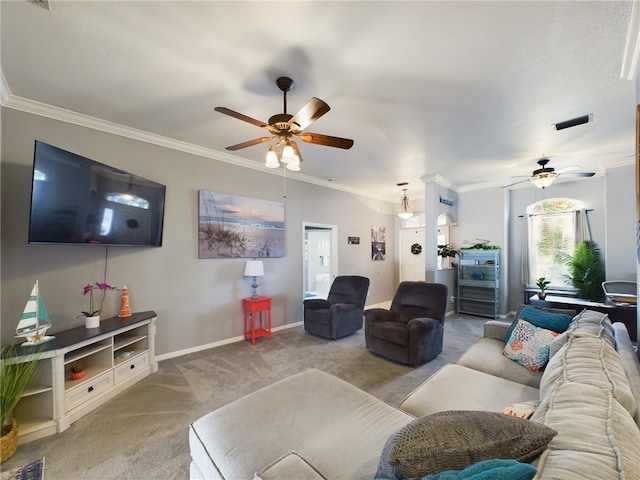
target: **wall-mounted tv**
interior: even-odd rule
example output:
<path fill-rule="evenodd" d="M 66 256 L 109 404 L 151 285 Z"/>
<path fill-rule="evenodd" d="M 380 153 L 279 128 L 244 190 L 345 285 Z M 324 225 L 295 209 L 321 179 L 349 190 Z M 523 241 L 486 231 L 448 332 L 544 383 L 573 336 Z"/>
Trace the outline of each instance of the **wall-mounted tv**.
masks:
<path fill-rule="evenodd" d="M 29 244 L 71 244 L 139 246 L 162 246 L 165 193 L 165 186 L 125 171 L 98 162 L 37 140 L 34 147 L 34 154 L 29 231 Z"/>

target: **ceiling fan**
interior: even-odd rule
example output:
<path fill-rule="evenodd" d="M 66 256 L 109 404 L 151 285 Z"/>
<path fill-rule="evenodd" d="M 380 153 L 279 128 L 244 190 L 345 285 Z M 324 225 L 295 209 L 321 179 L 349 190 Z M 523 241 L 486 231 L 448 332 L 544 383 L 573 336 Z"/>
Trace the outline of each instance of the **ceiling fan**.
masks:
<path fill-rule="evenodd" d="M 549 158 L 542 158 L 537 161 L 537 163 L 540 167 L 532 172 L 532 175 L 526 179 L 515 182 L 505 186 L 502 188 L 505 188 L 529 181 L 533 183 L 536 187 L 544 189 L 552 184 L 560 175 L 582 177 L 591 177 L 595 175 L 595 172 L 570 172 L 561 170 L 557 171 L 552 167 L 547 166 L 550 160 Z"/>
<path fill-rule="evenodd" d="M 299 171 L 302 158 L 298 146 L 292 138 L 298 138 L 305 142 L 325 146 L 347 149 L 351 148 L 354 140 L 303 131 L 310 125 L 330 110 L 329 105 L 320 99 L 313 97 L 294 115 L 287 114 L 287 93 L 293 85 L 293 80 L 288 77 L 279 77 L 276 81 L 277 86 L 283 93 L 284 113 L 273 115 L 268 122 L 263 122 L 234 111 L 225 107 L 215 107 L 215 111 L 222 113 L 265 129 L 269 132 L 270 136 L 261 137 L 234 145 L 225 148 L 232 151 L 275 140 L 267 152 L 265 167 L 278 168 L 282 162 L 288 170 Z"/>

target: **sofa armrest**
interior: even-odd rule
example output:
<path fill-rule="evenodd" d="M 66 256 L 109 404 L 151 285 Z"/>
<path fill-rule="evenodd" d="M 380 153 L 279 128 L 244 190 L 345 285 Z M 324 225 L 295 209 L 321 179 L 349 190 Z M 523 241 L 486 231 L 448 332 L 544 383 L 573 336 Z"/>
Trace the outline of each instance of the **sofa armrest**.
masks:
<path fill-rule="evenodd" d="M 632 392 L 638 403 L 640 400 L 640 361 L 631 341 L 625 324 L 621 322 L 616 322 L 612 324 L 616 341 L 616 350 L 620 356 L 631 387 Z M 640 408 L 638 408 L 634 418 L 637 424 L 640 426 Z"/>
<path fill-rule="evenodd" d="M 497 320 L 490 320 L 484 323 L 484 331 L 483 336 L 486 338 L 492 338 L 498 340 L 504 341 L 512 322 L 508 322 Z"/>

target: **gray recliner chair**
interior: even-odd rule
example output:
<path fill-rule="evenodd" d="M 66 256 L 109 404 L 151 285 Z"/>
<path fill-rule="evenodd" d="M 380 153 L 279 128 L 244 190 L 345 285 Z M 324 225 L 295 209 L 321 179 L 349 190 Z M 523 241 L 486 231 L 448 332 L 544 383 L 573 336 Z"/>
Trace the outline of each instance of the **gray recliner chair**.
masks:
<path fill-rule="evenodd" d="M 363 312 L 370 281 L 367 277 L 355 276 L 337 276 L 334 280 L 328 294 L 327 299 L 308 299 L 304 301 L 304 329 L 310 333 L 328 339 L 338 339 L 352 334 L 363 327 Z"/>
<path fill-rule="evenodd" d="M 387 359 L 412 366 L 416 366 L 427 362 L 438 356 L 442 352 L 443 346 L 444 323 L 447 303 L 448 289 L 446 285 L 433 283 L 405 281 L 400 283 L 389 310 L 379 308 L 369 309 L 364 312 L 365 320 L 365 340 L 367 349 L 374 353 Z"/>

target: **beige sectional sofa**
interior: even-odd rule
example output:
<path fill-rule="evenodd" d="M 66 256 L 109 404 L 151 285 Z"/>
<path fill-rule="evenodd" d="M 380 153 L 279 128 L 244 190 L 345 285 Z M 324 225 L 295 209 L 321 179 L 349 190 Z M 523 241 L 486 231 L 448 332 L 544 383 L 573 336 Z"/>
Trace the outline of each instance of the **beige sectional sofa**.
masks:
<path fill-rule="evenodd" d="M 474 344 L 456 364 L 446 365 L 428 379 L 395 408 L 337 378 L 317 370 L 309 370 L 280 381 L 207 414 L 190 425 L 191 478 L 239 480 L 244 479 L 361 479 L 375 476 L 383 447 L 391 435 L 416 417 L 449 410 L 485 410 L 497 412 L 514 403 L 540 401 L 530 421 L 544 424 L 558 432 L 534 464 L 538 469 L 537 479 L 613 479 L 640 480 L 640 365 L 624 324 L 610 324 L 606 315 L 586 310 L 577 315 L 566 332 L 554 340 L 551 349 L 552 356 L 544 372 L 531 372 L 501 354 L 510 322 L 490 321 L 485 324 L 484 337 Z"/>

